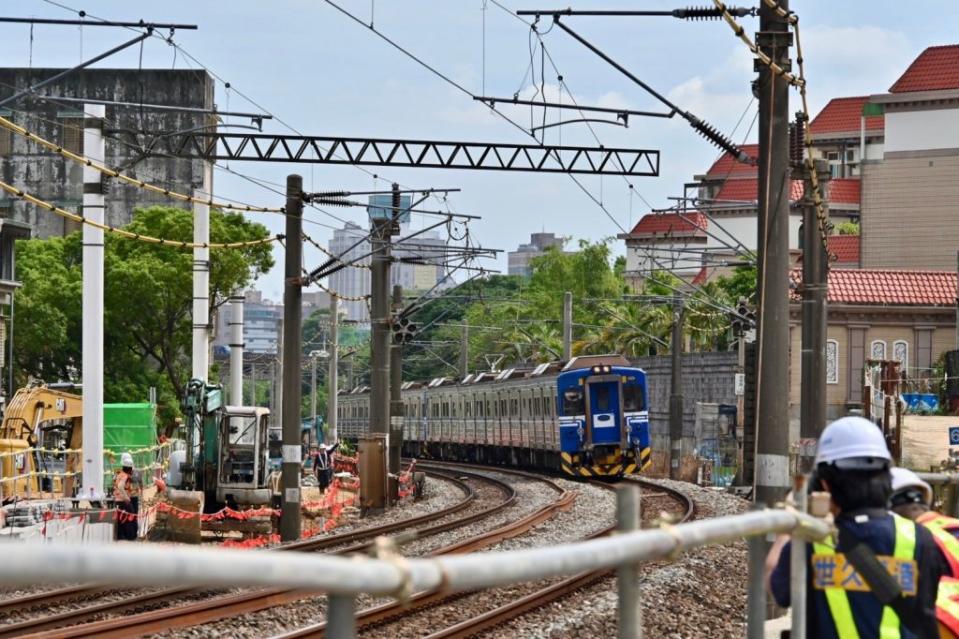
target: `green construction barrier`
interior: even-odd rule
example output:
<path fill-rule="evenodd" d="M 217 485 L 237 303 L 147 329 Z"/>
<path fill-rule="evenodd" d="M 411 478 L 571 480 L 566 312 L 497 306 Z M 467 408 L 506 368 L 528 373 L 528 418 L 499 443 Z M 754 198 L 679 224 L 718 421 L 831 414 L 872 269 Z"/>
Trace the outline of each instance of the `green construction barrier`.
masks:
<path fill-rule="evenodd" d="M 120 468 L 121 454 L 129 451 L 133 456 L 135 468 L 140 471 L 145 485 L 152 485 L 156 465 L 159 461 L 157 448 L 156 405 L 148 403 L 119 403 L 104 405 L 104 473 L 111 481 L 116 471 Z"/>

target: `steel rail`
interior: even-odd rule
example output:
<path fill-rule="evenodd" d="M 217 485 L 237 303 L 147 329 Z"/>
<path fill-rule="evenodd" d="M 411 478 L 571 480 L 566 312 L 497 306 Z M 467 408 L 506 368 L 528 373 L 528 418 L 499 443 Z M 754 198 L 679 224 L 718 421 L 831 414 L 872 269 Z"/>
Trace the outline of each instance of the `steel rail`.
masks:
<path fill-rule="evenodd" d="M 347 544 L 345 548 L 339 549 L 337 553 L 361 552 L 371 547 L 370 539 L 449 516 L 467 508 L 475 499 L 475 492 L 472 487 L 461 480 L 445 473 L 430 471 L 429 475 L 442 478 L 454 485 L 464 493 L 464 498 L 443 509 L 388 524 L 284 544 L 273 550 L 308 552 L 314 552 Z M 109 612 L 117 612 L 138 606 L 157 603 L 189 595 L 217 594 L 209 589 L 188 587 L 173 587 L 150 593 L 144 593 L 113 602 L 96 603 L 80 608 L 0 626 L 0 639 L 59 628 L 89 620 L 93 616 Z M 98 585 L 80 585 L 27 596 L 4 602 L 0 611 L 25 606 L 50 605 L 96 594 L 108 588 Z M 509 504 L 516 498 L 510 486 L 501 483 L 499 487 Z M 448 529 L 441 525 L 419 531 L 420 535 L 436 534 Z"/>
<path fill-rule="evenodd" d="M 164 608 L 115 619 L 109 619 L 63 628 L 64 620 L 76 620 L 76 610 L 44 619 L 30 620 L 14 626 L 0 626 L 0 638 L 8 636 L 21 636 L 22 630 L 29 627 L 35 630 L 54 628 L 45 632 L 27 635 L 36 639 L 80 637 L 129 638 L 173 628 L 191 627 L 294 602 L 301 599 L 324 594 L 298 589 L 270 588 L 217 597 L 183 605 Z M 305 540 L 284 545 L 276 550 L 314 551 L 364 539 L 368 539 L 454 514 L 460 511 L 475 500 L 475 490 L 457 478 L 431 469 L 430 474 L 458 483 L 469 491 L 469 497 L 448 508 L 398 522 L 315 540 Z M 516 499 L 515 489 L 504 482 L 480 474 L 458 471 L 459 475 L 486 482 L 499 489 L 504 497 L 503 501 L 468 516 L 415 531 L 416 538 L 423 538 L 467 525 L 513 505 Z M 95 606 L 83 613 L 86 618 L 105 611 L 112 611 L 183 595 L 209 593 L 208 589 L 176 588 L 145 595 L 140 599 Z M 351 554 L 369 550 L 373 544 L 372 540 L 336 549 L 333 554 Z M 451 552 L 465 552 L 474 548 L 451 548 Z M 6 634 L 10 628 L 15 634 Z M 428 465 L 420 463 L 420 469 Z"/>

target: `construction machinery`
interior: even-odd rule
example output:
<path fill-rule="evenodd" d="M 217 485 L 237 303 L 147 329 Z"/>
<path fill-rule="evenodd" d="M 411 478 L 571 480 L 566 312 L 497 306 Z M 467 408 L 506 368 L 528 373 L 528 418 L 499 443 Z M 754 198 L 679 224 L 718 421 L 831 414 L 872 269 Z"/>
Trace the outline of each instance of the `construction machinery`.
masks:
<path fill-rule="evenodd" d="M 175 458 L 171 456 L 171 466 L 177 464 L 170 478 L 172 488 L 203 493 L 204 510 L 211 513 L 227 505 L 232 508 L 270 504 L 274 493 L 270 481 L 268 428 L 269 410 L 261 407 L 225 406 L 223 388 L 194 378 L 188 384 L 183 403 L 186 449 Z"/>
<path fill-rule="evenodd" d="M 3 502 L 26 497 L 42 498 L 74 495 L 82 465 L 80 449 L 82 444 L 82 397 L 65 391 L 71 385 L 55 385 L 33 384 L 17 391 L 5 409 L 0 427 L 0 494 Z"/>

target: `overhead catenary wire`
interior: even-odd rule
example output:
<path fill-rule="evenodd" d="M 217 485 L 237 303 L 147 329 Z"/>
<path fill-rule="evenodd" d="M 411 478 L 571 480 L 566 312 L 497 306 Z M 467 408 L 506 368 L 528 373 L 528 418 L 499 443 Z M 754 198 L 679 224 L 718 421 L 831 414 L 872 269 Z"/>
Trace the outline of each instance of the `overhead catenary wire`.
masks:
<path fill-rule="evenodd" d="M 72 221 L 98 228 L 111 234 L 142 242 L 180 248 L 241 249 L 282 240 L 282 235 L 273 236 L 259 240 L 223 243 L 198 243 L 154 237 L 92 221 L 81 215 L 61 208 L 49 202 L 43 200 L 5 182 L 0 181 L 0 189 L 14 196 Z"/>
<path fill-rule="evenodd" d="M 252 212 L 273 213 L 285 212 L 284 208 L 258 207 L 218 201 L 211 197 L 206 199 L 198 198 L 149 183 L 143 180 L 126 175 L 99 162 L 65 149 L 60 145 L 45 139 L 5 118 L 0 115 L 0 126 L 54 152 L 63 157 L 75 162 L 94 169 L 103 174 L 139 188 L 166 196 L 181 201 L 208 205 L 215 208 Z"/>

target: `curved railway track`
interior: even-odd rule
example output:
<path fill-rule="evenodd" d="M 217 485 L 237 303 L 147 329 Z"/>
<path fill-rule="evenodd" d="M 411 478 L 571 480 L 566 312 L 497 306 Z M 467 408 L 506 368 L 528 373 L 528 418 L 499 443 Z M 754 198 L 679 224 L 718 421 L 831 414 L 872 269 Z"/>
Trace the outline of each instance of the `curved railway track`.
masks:
<path fill-rule="evenodd" d="M 500 625 L 526 613 L 554 602 L 611 575 L 611 571 L 596 571 L 573 576 L 539 589 L 510 603 L 493 609 L 428 635 L 432 639 L 460 637 L 468 637 Z M 414 595 L 409 601 L 386 604 L 359 611 L 356 617 L 357 628 L 360 632 L 389 624 L 411 614 L 428 614 L 431 609 L 473 596 L 476 592 L 449 593 L 441 592 L 422 592 Z M 695 504 L 688 496 L 677 490 L 634 477 L 624 479 L 650 489 L 649 493 L 644 495 L 644 500 L 665 498 L 679 504 L 678 518 L 682 523 L 695 517 Z M 325 637 L 326 623 L 321 622 L 314 625 L 277 635 L 272 639 L 316 639 Z M 607 535 L 614 531 L 614 526 L 608 526 L 589 535 L 586 540 Z M 647 524 L 660 514 L 643 509 L 643 519 Z M 607 483 L 595 481 L 589 483 L 613 491 L 613 486 Z M 488 467 L 491 471 L 497 467 Z"/>
<path fill-rule="evenodd" d="M 472 485 L 443 471 L 431 471 L 430 475 L 447 481 L 463 493 L 463 498 L 445 508 L 395 522 L 312 539 L 307 539 L 276 546 L 274 550 L 306 552 L 328 551 L 339 546 L 337 553 L 360 552 L 370 549 L 374 538 L 418 526 L 453 515 L 469 507 L 477 497 Z M 126 597 L 114 601 L 94 602 L 75 609 L 36 617 L 17 622 L 0 625 L 0 638 L 27 636 L 31 634 L 81 623 L 101 615 L 118 613 L 127 610 L 157 605 L 179 599 L 218 594 L 219 591 L 194 588 L 167 588 L 143 593 L 131 593 Z M 115 588 L 99 585 L 86 584 L 70 586 L 10 599 L 0 602 L 0 615 L 16 611 L 50 607 L 118 592 Z M 507 484 L 488 480 L 503 496 L 502 507 L 506 507 L 516 500 L 515 491 Z M 420 530 L 420 534 L 434 534 L 442 532 L 444 524 Z M 473 477 L 467 473 L 460 474 Z M 487 478 L 475 476 L 482 480 Z"/>
<path fill-rule="evenodd" d="M 250 613 L 324 593 L 285 589 L 263 589 L 226 595 L 207 589 L 173 588 L 129 598 L 123 601 L 97 604 L 76 610 L 0 626 L 0 638 L 17 636 L 40 637 L 96 637 L 115 638 L 136 637 L 153 632 L 199 625 Z M 467 491 L 466 497 L 452 507 L 392 524 L 358 530 L 319 539 L 290 543 L 275 550 L 316 551 L 340 546 L 333 552 L 340 553 L 361 552 L 370 548 L 374 537 L 414 527 L 416 538 L 424 538 L 474 523 L 513 505 L 516 500 L 516 491 L 509 484 L 486 475 L 471 472 L 462 466 L 425 464 L 419 465 L 433 474 L 461 484 Z M 551 503 L 516 521 L 443 548 L 435 553 L 471 552 L 523 533 L 549 518 L 557 511 L 570 508 L 576 495 L 539 476 L 505 469 L 490 469 L 503 474 L 516 474 L 538 479 L 551 486 L 558 495 Z M 495 485 L 504 496 L 500 502 L 466 516 L 422 528 L 416 526 L 461 512 L 475 498 L 472 488 L 457 478 L 465 477 Z M 82 623 L 102 614 L 113 613 L 181 598 L 208 596 L 198 601 L 105 620 Z M 75 598 L 81 595 L 74 589 L 61 589 L 60 595 Z M 56 592 L 30 596 L 58 596 Z M 456 477 L 447 472 L 454 468 Z"/>

